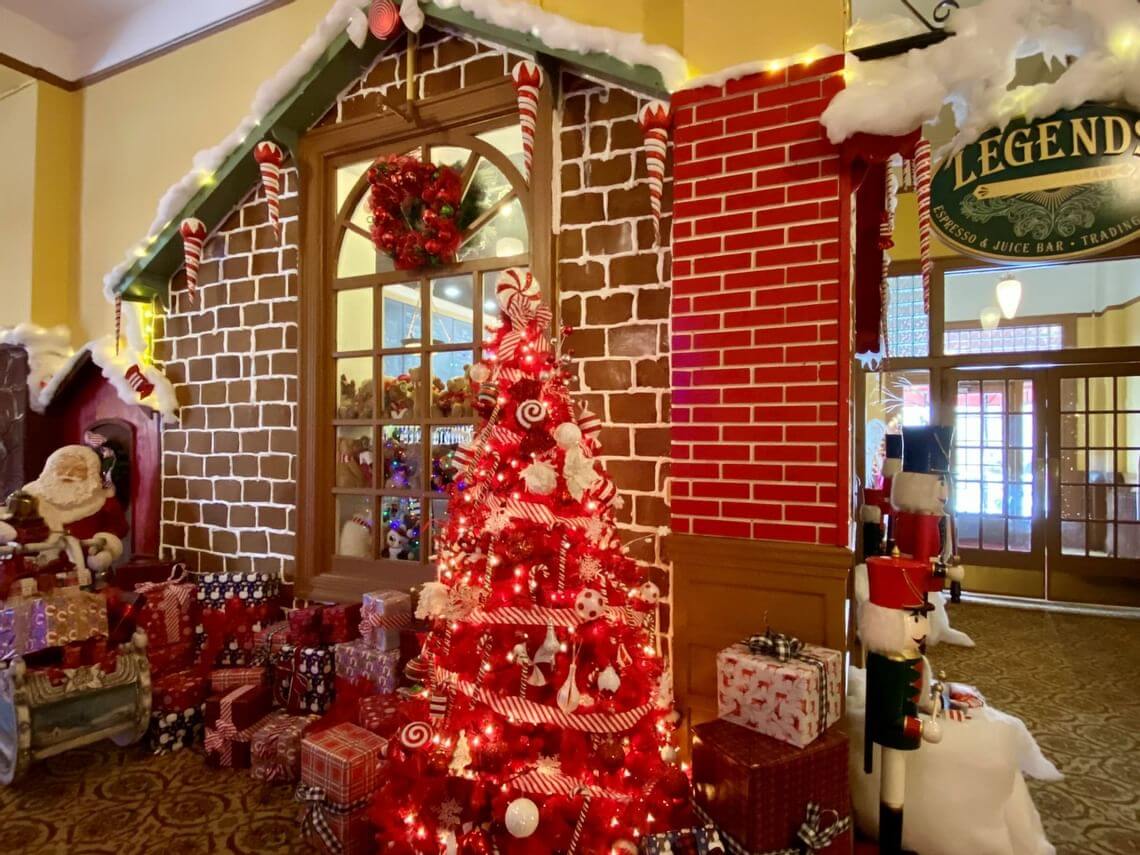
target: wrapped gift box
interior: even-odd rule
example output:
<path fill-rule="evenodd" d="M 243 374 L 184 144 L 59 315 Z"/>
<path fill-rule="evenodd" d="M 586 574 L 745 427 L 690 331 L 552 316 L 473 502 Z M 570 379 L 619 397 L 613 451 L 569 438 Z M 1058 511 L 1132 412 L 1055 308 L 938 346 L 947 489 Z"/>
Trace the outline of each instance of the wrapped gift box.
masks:
<path fill-rule="evenodd" d="M 328 645 L 352 641 L 360 637 L 361 615 L 361 607 L 360 603 L 331 606 L 324 608 L 321 616 L 320 635 L 322 643 Z"/>
<path fill-rule="evenodd" d="M 149 555 L 133 555 L 129 560 L 113 568 L 111 574 L 115 586 L 127 590 L 133 590 L 136 585 L 144 583 L 158 583 L 170 580 L 183 571 L 185 566 L 169 560 L 165 560 Z"/>
<path fill-rule="evenodd" d="M 267 670 L 263 667 L 238 667 L 230 668 L 213 669 L 209 673 L 211 691 L 215 693 L 225 692 L 238 687 L 250 685 L 261 685 L 267 683 Z"/>
<path fill-rule="evenodd" d="M 252 572 L 246 573 L 231 573 L 222 572 L 200 574 L 197 579 L 199 603 L 205 608 L 223 609 L 226 599 L 235 598 L 247 605 L 261 605 L 277 597 L 279 582 L 277 578 L 267 573 Z"/>
<path fill-rule="evenodd" d="M 376 852 L 375 830 L 368 818 L 369 805 L 347 808 L 331 805 L 317 796 L 306 801 L 305 812 L 302 817 L 302 828 L 306 840 L 315 847 L 315 851 L 329 851 L 315 830 L 312 821 L 315 811 L 320 811 L 324 821 L 327 825 L 332 836 L 337 842 L 339 855 L 363 855 Z"/>
<path fill-rule="evenodd" d="M 154 647 L 191 642 L 193 634 L 193 624 L 191 610 L 196 598 L 196 589 L 193 584 L 176 581 L 167 581 L 158 583 L 143 583 L 136 586 L 136 592 L 142 594 L 147 601 L 138 618 L 138 626 L 147 632 L 149 647 Z"/>
<path fill-rule="evenodd" d="M 255 633 L 253 643 L 254 659 L 257 664 L 271 664 L 288 641 L 288 621 L 277 621 L 264 627 Z"/>
<path fill-rule="evenodd" d="M 335 675 L 333 649 L 326 647 L 301 647 L 294 653 L 292 665 L 292 677 L 288 691 L 287 708 L 292 714 L 324 713 L 332 702 L 334 696 Z"/>
<path fill-rule="evenodd" d="M 46 604 L 43 598 L 36 596 L 31 597 L 11 597 L 0 605 L 0 661 L 16 655 L 23 655 L 46 648 L 48 644 L 48 630 Z"/>
<path fill-rule="evenodd" d="M 720 718 L 731 721 L 793 745 L 806 746 L 840 718 L 842 681 L 842 653 L 806 643 L 798 654 L 783 661 L 775 657 L 751 652 L 747 645 L 739 642 L 718 653 L 718 714 Z"/>
<path fill-rule="evenodd" d="M 364 594 L 362 599 L 360 633 L 362 637 L 367 639 L 373 647 L 383 650 L 400 649 L 400 631 L 411 623 L 411 599 L 409 594 L 390 590 L 381 590 Z"/>
<path fill-rule="evenodd" d="M 835 811 L 841 819 L 850 817 L 851 805 L 848 776 L 848 740 L 841 728 L 832 728 L 805 748 L 800 749 L 732 723 L 718 720 L 697 725 L 693 730 L 692 765 L 695 805 L 731 839 L 725 845 L 753 854 L 795 846 L 798 828 L 804 823 L 808 802 L 816 802 L 824 812 Z M 848 828 L 816 855 L 838 855 L 851 852 L 852 837 Z"/>
<path fill-rule="evenodd" d="M 254 778 L 268 782 L 293 782 L 299 780 L 300 772 L 301 741 L 304 728 L 317 719 L 314 715 L 293 716 L 283 711 L 276 711 L 264 718 L 253 732 L 250 742 L 251 774 Z"/>
<path fill-rule="evenodd" d="M 306 735 L 302 741 L 301 780 L 306 787 L 320 787 L 330 804 L 341 807 L 352 805 L 370 796 L 377 788 L 379 781 L 379 770 L 387 743 L 384 739 L 350 722 L 343 722 L 333 727 Z"/>
<path fill-rule="evenodd" d="M 108 632 L 107 601 L 101 594 L 91 593 L 74 588 L 66 588 L 44 596 L 47 627 L 47 646 L 61 646 L 70 642 L 79 642 L 99 636 L 106 636 Z"/>
<path fill-rule="evenodd" d="M 310 606 L 289 610 L 287 617 L 288 629 L 287 633 L 288 641 L 298 647 L 315 646 L 320 643 L 323 606 Z"/>
<path fill-rule="evenodd" d="M 245 769 L 251 767 L 251 739 L 260 721 L 247 729 L 236 731 L 222 731 L 206 726 L 204 744 L 207 762 L 214 766 L 225 768 Z"/>
<path fill-rule="evenodd" d="M 335 648 L 335 667 L 337 676 L 352 680 L 364 677 L 374 686 L 377 693 L 387 694 L 396 690 L 399 656 L 399 649 L 383 650 L 375 648 L 369 640 L 362 638 L 352 642 L 337 644 Z"/>
<path fill-rule="evenodd" d="M 726 855 L 727 849 L 715 825 L 705 826 L 648 835 L 643 839 L 641 851 L 644 855 Z"/>
<path fill-rule="evenodd" d="M 147 744 L 152 753 L 159 755 L 178 751 L 184 748 L 190 748 L 201 738 L 203 730 L 203 706 L 190 706 L 182 710 L 158 711 L 152 712 L 150 725 L 147 735 Z"/>
<path fill-rule="evenodd" d="M 148 645 L 147 654 L 153 679 L 167 674 L 186 669 L 193 664 L 193 649 L 190 641 L 178 644 L 161 645 L 156 647 Z"/>
<path fill-rule="evenodd" d="M 205 709 L 205 722 L 207 726 L 224 734 L 247 730 L 259 721 L 270 711 L 271 697 L 269 687 L 264 685 L 246 685 L 221 693 L 215 693 L 207 699 Z"/>
<path fill-rule="evenodd" d="M 209 679 L 198 670 L 186 669 L 160 676 L 152 682 L 152 708 L 156 711 L 168 712 L 182 710 L 203 705 L 209 693 Z"/>
<path fill-rule="evenodd" d="M 393 737 L 403 722 L 403 718 L 400 712 L 400 701 L 394 694 L 382 694 L 360 699 L 358 707 L 358 723 L 365 729 L 387 740 Z"/>

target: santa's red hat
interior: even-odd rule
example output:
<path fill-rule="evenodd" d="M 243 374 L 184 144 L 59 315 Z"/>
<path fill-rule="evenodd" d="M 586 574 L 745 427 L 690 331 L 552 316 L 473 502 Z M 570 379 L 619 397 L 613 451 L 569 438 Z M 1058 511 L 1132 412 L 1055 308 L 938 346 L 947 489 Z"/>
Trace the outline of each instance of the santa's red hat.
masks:
<path fill-rule="evenodd" d="M 870 602 L 881 607 L 899 610 L 918 610 L 929 611 L 933 608 L 926 599 L 931 571 L 929 563 L 908 558 L 876 556 L 867 558 L 868 580 L 870 592 Z"/>

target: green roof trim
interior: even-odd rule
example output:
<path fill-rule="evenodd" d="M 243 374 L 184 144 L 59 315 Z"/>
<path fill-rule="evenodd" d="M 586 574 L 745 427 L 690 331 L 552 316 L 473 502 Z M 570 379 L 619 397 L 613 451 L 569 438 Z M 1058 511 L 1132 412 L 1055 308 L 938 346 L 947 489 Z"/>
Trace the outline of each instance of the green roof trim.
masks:
<path fill-rule="evenodd" d="M 170 277 L 185 263 L 179 227 L 183 219 L 195 217 L 203 221 L 211 232 L 226 218 L 241 198 L 261 179 L 252 152 L 257 143 L 270 136 L 293 152 L 297 139 L 325 113 L 340 92 L 362 75 L 393 40 L 367 39 L 363 48 L 357 48 L 343 32 L 328 47 L 307 73 L 217 169 L 211 182 L 203 185 L 121 277 L 113 292 L 124 300 L 148 302 L 156 298 L 166 303 Z M 523 53 L 548 56 L 595 75 L 667 99 L 669 91 L 659 70 L 650 66 L 628 64 L 604 53 L 579 53 L 545 46 L 536 36 L 492 25 L 457 7 L 445 9 L 430 1 L 421 7 L 433 23 L 441 23 Z"/>

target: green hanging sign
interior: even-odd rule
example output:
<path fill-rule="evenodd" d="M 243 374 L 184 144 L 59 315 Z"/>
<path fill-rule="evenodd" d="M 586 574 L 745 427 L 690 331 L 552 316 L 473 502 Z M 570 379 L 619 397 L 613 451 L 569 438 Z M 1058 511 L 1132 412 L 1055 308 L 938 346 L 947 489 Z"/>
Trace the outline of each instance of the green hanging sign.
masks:
<path fill-rule="evenodd" d="M 1088 104 L 1033 121 L 1015 120 L 1004 129 L 993 129 L 943 163 L 931 180 L 931 221 L 941 240 L 967 254 L 1004 262 L 1027 262 L 1073 258 L 1097 254 L 1140 236 L 1140 114 L 1124 109 Z"/>

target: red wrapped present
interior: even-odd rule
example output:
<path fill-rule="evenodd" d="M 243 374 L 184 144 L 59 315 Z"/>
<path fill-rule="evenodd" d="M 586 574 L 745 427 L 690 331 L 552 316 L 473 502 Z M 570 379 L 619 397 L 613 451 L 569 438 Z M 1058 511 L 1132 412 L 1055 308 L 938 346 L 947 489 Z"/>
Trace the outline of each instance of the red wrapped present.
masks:
<path fill-rule="evenodd" d="M 113 569 L 112 573 L 113 583 L 120 588 L 130 590 L 140 583 L 157 583 L 169 580 L 184 572 L 184 566 L 173 561 L 160 559 L 156 556 L 144 555 L 134 555 L 129 560 Z"/>
<path fill-rule="evenodd" d="M 297 789 L 296 798 L 305 804 L 301 820 L 301 828 L 303 837 L 321 851 L 338 855 L 359 855 L 375 852 L 375 830 L 368 817 L 370 797 L 366 797 L 356 804 L 345 806 L 332 804 L 321 788 L 302 785 Z"/>
<path fill-rule="evenodd" d="M 306 726 L 316 720 L 318 716 L 293 716 L 281 710 L 266 716 L 258 725 L 251 736 L 251 776 L 266 783 L 298 781 L 300 774 L 300 758 L 302 734 Z"/>
<path fill-rule="evenodd" d="M 727 721 L 718 720 L 697 725 L 693 731 L 692 772 L 696 808 L 716 824 L 738 849 L 749 854 L 792 847 L 812 805 L 819 816 L 819 832 L 825 835 L 835 821 L 839 823 L 829 844 L 815 851 L 820 855 L 838 855 L 851 852 L 852 836 L 849 826 L 851 806 L 848 773 L 848 738 L 841 728 L 833 727 L 802 749 Z"/>
<path fill-rule="evenodd" d="M 206 701 L 205 724 L 225 735 L 248 729 L 266 715 L 270 711 L 271 695 L 268 685 L 244 685 L 226 692 L 211 695 Z"/>
<path fill-rule="evenodd" d="M 360 726 L 385 739 L 389 739 L 393 737 L 403 721 L 400 711 L 400 703 L 394 694 L 387 694 L 361 698 L 358 707 L 358 717 Z"/>
<path fill-rule="evenodd" d="M 146 602 L 138 619 L 138 626 L 147 632 L 149 644 L 155 646 L 188 642 L 192 639 L 193 625 L 191 618 L 191 609 L 196 597 L 196 586 L 177 578 L 157 583 L 146 582 L 136 585 L 135 590 L 146 598 Z"/>
<path fill-rule="evenodd" d="M 360 637 L 361 607 L 359 603 L 330 606 L 325 608 L 321 616 L 320 633 L 322 643 L 328 645 L 352 641 Z"/>
<path fill-rule="evenodd" d="M 220 731 L 216 728 L 206 726 L 204 744 L 207 762 L 211 765 L 224 768 L 251 768 L 251 739 L 260 724 L 260 720 L 252 726 L 243 730 L 231 731 Z"/>
<path fill-rule="evenodd" d="M 331 804 L 344 807 L 368 798 L 376 789 L 379 781 L 379 769 L 387 744 L 386 740 L 350 722 L 343 722 L 335 727 L 306 735 L 302 741 L 301 779 L 303 786 L 321 788 Z"/>
<path fill-rule="evenodd" d="M 188 668 L 193 664 L 193 651 L 191 642 L 147 647 L 147 654 L 150 664 L 152 678 Z"/>
<path fill-rule="evenodd" d="M 288 624 L 288 641 L 298 647 L 315 646 L 320 643 L 321 633 L 322 614 L 324 607 L 320 606 L 310 606 L 303 608 L 299 608 L 289 611 L 287 618 Z"/>
<path fill-rule="evenodd" d="M 288 621 L 277 621 L 265 626 L 254 634 L 254 660 L 260 664 L 268 664 L 273 662 L 277 655 L 288 642 Z"/>
<path fill-rule="evenodd" d="M 273 603 L 246 604 L 237 599 L 228 599 L 223 608 L 207 608 L 200 611 L 198 622 L 199 646 L 198 658 L 200 663 L 207 667 L 218 666 L 248 666 L 254 657 L 254 638 L 262 629 L 280 618 L 280 607 Z"/>
<path fill-rule="evenodd" d="M 255 686 L 267 683 L 267 673 L 265 667 L 239 667 L 233 668 L 212 669 L 209 673 L 211 691 L 217 693 L 224 692 L 238 687 L 251 685 Z"/>
<path fill-rule="evenodd" d="M 77 668 L 83 666 L 91 666 L 106 660 L 108 653 L 107 638 L 94 638 L 86 641 L 70 643 L 61 649 L 61 665 L 65 668 Z"/>
<path fill-rule="evenodd" d="M 202 705 L 209 694 L 209 679 L 198 670 L 186 669 L 159 676 L 152 684 L 152 708 L 156 711 L 175 712 Z"/>

